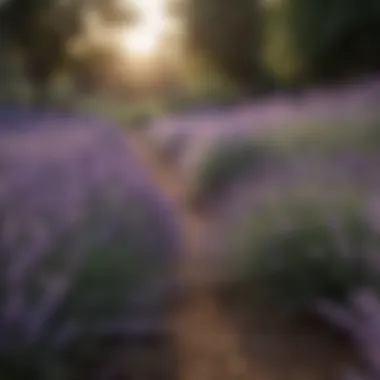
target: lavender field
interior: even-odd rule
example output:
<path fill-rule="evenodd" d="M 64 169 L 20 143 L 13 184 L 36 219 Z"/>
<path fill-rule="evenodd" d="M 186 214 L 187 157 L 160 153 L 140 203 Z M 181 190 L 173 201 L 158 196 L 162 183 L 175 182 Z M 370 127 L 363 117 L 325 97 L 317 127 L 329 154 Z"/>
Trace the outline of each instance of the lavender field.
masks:
<path fill-rule="evenodd" d="M 1 351 L 1 378 L 31 378 L 42 379 L 70 378 L 77 376 L 94 379 L 114 378 L 127 375 L 124 360 L 109 357 L 109 345 L 124 347 L 137 339 L 166 339 L 168 301 L 176 286 L 173 273 L 180 254 L 178 224 L 170 202 L 151 182 L 128 145 L 124 134 L 117 128 L 82 118 L 65 118 L 51 115 L 30 119 L 15 117 L 12 124 L 2 124 L 0 135 L 1 294 L 0 337 Z"/>
<path fill-rule="evenodd" d="M 380 179 L 377 168 L 379 163 L 380 83 L 378 77 L 338 87 L 316 89 L 295 98 L 282 96 L 217 111 L 162 119 L 152 123 L 142 137 L 163 164 L 169 166 L 184 188 L 183 201 L 192 210 L 208 219 L 201 250 L 216 287 L 228 293 L 227 309 L 238 309 L 238 313 L 252 316 L 243 318 L 247 327 L 242 333 L 249 359 L 255 363 L 253 372 L 245 378 L 260 376 L 271 379 L 296 378 L 342 379 L 342 367 L 353 365 L 345 354 L 338 359 L 344 344 L 312 338 L 320 327 L 309 327 L 304 330 L 278 330 L 279 320 L 268 324 L 273 316 L 293 320 L 307 315 L 334 322 L 333 329 L 350 334 L 364 355 L 365 375 L 357 374 L 357 378 L 376 379 L 379 375 L 377 365 L 379 340 L 374 339 L 357 324 L 349 329 L 333 312 L 320 311 L 319 305 L 329 301 L 350 309 L 350 295 L 364 288 L 376 295 L 379 290 L 379 229 L 377 208 Z M 362 310 L 376 310 L 375 301 L 369 296 L 363 296 Z M 370 325 L 375 337 L 380 316 L 372 315 Z M 258 307 L 273 310 L 261 317 Z M 290 333 L 288 340 L 277 338 Z M 273 338 L 262 338 L 265 332 Z M 346 377 L 353 378 L 352 370 Z"/>
<path fill-rule="evenodd" d="M 380 313 L 377 299 L 380 289 L 379 165 L 380 161 L 380 78 L 372 78 L 336 88 L 314 90 L 296 97 L 278 96 L 221 110 L 157 118 L 142 130 L 127 129 L 83 116 L 8 110 L 0 110 L 0 327 L 1 379 L 121 379 L 144 380 L 167 379 L 228 380 L 234 378 L 272 380 L 292 379 L 371 380 L 380 378 Z M 173 310 L 174 295 L 179 295 L 179 306 Z M 160 342 L 153 348 L 140 342 Z"/>

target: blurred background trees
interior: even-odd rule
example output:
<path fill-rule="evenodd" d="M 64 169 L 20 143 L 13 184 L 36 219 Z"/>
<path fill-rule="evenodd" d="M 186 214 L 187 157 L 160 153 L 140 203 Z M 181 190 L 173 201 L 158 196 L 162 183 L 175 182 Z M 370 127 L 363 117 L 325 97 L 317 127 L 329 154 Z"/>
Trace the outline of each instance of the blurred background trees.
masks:
<path fill-rule="evenodd" d="M 190 43 L 190 48 L 203 53 L 230 78 L 245 86 L 265 80 L 270 77 L 274 80 L 290 84 L 325 82 L 373 72 L 380 68 L 380 48 L 377 41 L 380 35 L 380 3 L 375 0 L 352 0 L 348 1 L 334 0 L 295 0 L 251 1 L 247 0 L 231 1 L 203 0 L 188 0 L 188 6 L 185 18 L 187 22 L 187 31 Z"/>
<path fill-rule="evenodd" d="M 80 38 L 86 31 L 89 17 L 98 17 L 107 25 L 131 24 L 134 19 L 134 13 L 126 5 L 119 1 L 91 0 L 68 1 L 50 0 L 10 0 L 4 3 L 0 10 L 0 17 L 4 39 L 3 50 L 9 61 L 21 60 L 27 80 L 31 85 L 34 91 L 34 100 L 38 105 L 45 102 L 49 85 L 55 75 L 63 70 L 77 68 L 80 72 L 78 61 L 76 65 L 70 64 L 73 59 L 70 50 L 70 45 L 76 38 Z"/>
<path fill-rule="evenodd" d="M 281 71 L 281 62 L 285 57 L 292 67 L 288 71 L 290 81 L 323 82 L 346 78 L 376 71 L 380 68 L 380 47 L 378 41 L 380 34 L 380 3 L 375 0 L 367 0 L 363 1 L 353 0 L 344 1 L 338 0 L 280 0 L 270 7 L 271 16 L 270 35 L 266 43 L 277 51 L 277 62 L 274 63 L 275 71 Z M 279 43 L 275 38 L 283 40 Z"/>
<path fill-rule="evenodd" d="M 257 0 L 238 0 L 234 1 L 224 0 L 190 0 L 188 6 L 186 18 L 186 23 L 189 47 L 190 51 L 203 54 L 208 57 L 216 69 L 220 69 L 224 74 L 244 87 L 248 87 L 255 82 L 259 74 L 260 30 L 261 15 Z"/>
<path fill-rule="evenodd" d="M 38 103 L 47 99 L 48 89 L 55 77 L 63 74 L 73 82 L 76 88 L 87 93 L 102 86 L 98 83 L 105 83 L 109 86 L 125 86 L 125 94 L 131 86 L 143 86 L 145 91 L 135 89 L 133 93 L 155 93 L 159 87 L 162 97 L 166 90 L 176 94 L 180 91 L 193 91 L 192 87 L 208 87 L 210 94 L 224 86 L 227 92 L 234 86 L 249 95 L 267 90 L 335 81 L 354 76 L 375 72 L 380 68 L 380 6 L 378 0 L 233 0 L 155 0 L 150 2 L 130 0 L 35 0 L 31 1 L 9 0 L 0 4 L 2 76 L 10 81 L 11 74 L 23 72 L 34 91 L 34 100 Z M 115 79 L 103 79 L 109 76 Z"/>

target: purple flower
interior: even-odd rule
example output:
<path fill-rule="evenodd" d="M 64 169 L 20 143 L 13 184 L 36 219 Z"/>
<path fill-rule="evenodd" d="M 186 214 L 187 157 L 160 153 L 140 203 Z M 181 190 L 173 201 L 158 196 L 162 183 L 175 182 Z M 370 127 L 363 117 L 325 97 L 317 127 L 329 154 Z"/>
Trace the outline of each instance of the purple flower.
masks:
<path fill-rule="evenodd" d="M 30 347 L 37 352 L 41 346 L 60 356 L 55 345 L 69 337 L 71 331 L 78 339 L 82 333 L 89 333 L 96 338 L 99 326 L 105 326 L 116 333 L 134 325 L 136 318 L 150 318 L 152 327 L 161 323 L 170 292 L 174 286 L 173 267 L 177 262 L 180 248 L 178 223 L 171 203 L 152 184 L 130 147 L 124 134 L 116 128 L 77 118 L 65 119 L 51 115 L 27 128 L 2 129 L 0 140 L 0 344 L 2 356 L 13 355 L 18 347 Z M 18 120 L 26 125 L 29 120 Z M 137 302 L 141 296 L 145 302 Z"/>

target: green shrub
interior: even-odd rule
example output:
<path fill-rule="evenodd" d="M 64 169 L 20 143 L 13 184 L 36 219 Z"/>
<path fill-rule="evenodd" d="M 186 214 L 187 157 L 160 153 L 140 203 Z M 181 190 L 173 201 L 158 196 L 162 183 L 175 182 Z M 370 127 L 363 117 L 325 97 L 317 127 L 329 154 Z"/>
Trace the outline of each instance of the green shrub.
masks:
<path fill-rule="evenodd" d="M 185 113 L 191 111 L 201 111 L 201 110 L 225 108 L 238 104 L 241 99 L 241 94 L 236 90 L 227 86 L 220 85 L 218 86 L 207 83 L 209 85 L 202 88 L 197 88 L 173 99 L 168 102 L 169 111 L 173 113 Z"/>
<path fill-rule="evenodd" d="M 362 202 L 354 197 L 347 197 L 342 193 L 310 196 L 297 191 L 286 194 L 284 190 L 279 197 L 258 201 L 247 215 L 233 225 L 229 232 L 228 242 L 223 244 L 228 264 L 225 266 L 233 273 L 232 278 L 243 285 L 248 294 L 258 296 L 281 312 L 293 314 L 309 312 L 314 308 L 316 302 L 321 298 L 344 302 L 348 294 L 354 287 L 368 285 L 376 289 L 380 285 L 378 274 L 373 275 L 371 269 L 371 255 L 376 255 L 380 244 L 379 235 L 365 214 Z"/>
<path fill-rule="evenodd" d="M 164 106 L 158 102 L 146 102 L 141 103 L 135 102 L 129 102 L 122 99 L 108 99 L 103 96 L 94 96 L 86 98 L 78 96 L 74 109 L 81 114 L 95 116 L 118 123 L 127 129 L 145 129 L 153 119 L 162 115 L 166 112 Z"/>
<path fill-rule="evenodd" d="M 206 152 L 202 152 L 194 168 L 192 168 L 189 193 L 189 201 L 195 205 L 211 199 L 219 195 L 232 184 L 240 179 L 245 175 L 256 171 L 262 169 L 266 163 L 276 155 L 271 151 L 269 147 L 255 140 L 248 136 L 228 136 L 225 138 L 221 138 L 221 141 L 217 141 L 208 148 Z"/>
<path fill-rule="evenodd" d="M 9 328 L 7 338 L 2 341 L 7 344 L 6 351 L 2 351 L 1 368 L 0 373 L 4 379 L 22 379 L 26 378 L 39 379 L 66 379 L 78 372 L 81 361 L 92 359 L 100 361 L 106 366 L 106 360 L 100 355 L 108 355 L 107 348 L 99 346 L 102 338 L 118 334 L 128 336 L 128 317 L 132 321 L 136 312 L 136 304 L 133 295 L 146 285 L 154 271 L 144 263 L 147 247 L 137 236 L 139 228 L 134 231 L 130 228 L 121 228 L 107 231 L 106 221 L 111 219 L 104 212 L 99 219 L 77 224 L 49 253 L 34 270 L 30 267 L 25 280 L 23 293 L 25 309 L 24 324 L 20 325 L 22 319 L 16 317 L 14 330 Z M 130 218 L 117 216 L 124 207 L 119 204 L 117 210 L 110 208 L 107 213 L 112 213 L 112 220 L 132 226 Z"/>
<path fill-rule="evenodd" d="M 365 115 L 354 120 L 328 119 L 316 121 L 300 121 L 291 126 L 284 128 L 276 134 L 268 137 L 266 142 L 285 154 L 306 154 L 317 153 L 325 156 L 330 155 L 336 155 L 345 152 L 377 152 L 380 141 L 380 122 L 375 118 L 370 116 L 367 120 Z"/>

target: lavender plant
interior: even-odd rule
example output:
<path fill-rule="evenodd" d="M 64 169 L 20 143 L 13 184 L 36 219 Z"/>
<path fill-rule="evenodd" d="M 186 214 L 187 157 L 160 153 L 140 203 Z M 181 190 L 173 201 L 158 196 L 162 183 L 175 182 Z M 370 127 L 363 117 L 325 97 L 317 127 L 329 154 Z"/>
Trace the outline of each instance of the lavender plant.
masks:
<path fill-rule="evenodd" d="M 249 173 L 263 171 L 277 157 L 277 153 L 271 150 L 270 146 L 266 145 L 262 142 L 244 134 L 235 133 L 228 136 L 224 136 L 219 139 L 214 139 L 208 148 L 206 146 L 200 153 L 189 165 L 187 169 L 187 175 L 189 179 L 189 190 L 188 199 L 190 203 L 195 206 L 204 204 L 211 200 L 219 197 L 229 186 Z"/>
<path fill-rule="evenodd" d="M 317 154 L 325 156 L 335 157 L 343 154 L 359 152 L 364 155 L 378 151 L 380 131 L 379 115 L 367 114 L 365 115 L 357 115 L 349 120 L 342 118 L 333 119 L 333 118 L 321 120 L 317 123 L 310 121 L 304 123 L 296 124 L 283 130 L 275 135 L 270 136 L 271 142 L 286 153 L 291 154 Z"/>
<path fill-rule="evenodd" d="M 167 118 L 155 122 L 149 130 L 147 134 L 147 140 L 152 148 L 152 149 L 156 151 L 159 157 L 166 161 L 171 162 L 176 159 L 183 146 L 186 145 L 188 137 L 188 129 L 183 127 L 184 122 L 177 119 L 172 120 Z"/>
<path fill-rule="evenodd" d="M 316 125 L 328 125 L 328 128 L 322 130 L 323 135 L 329 140 L 329 133 L 334 129 L 338 129 L 333 138 L 339 136 L 343 141 L 346 135 L 345 125 L 355 122 L 356 126 L 379 117 L 377 106 L 380 92 L 380 82 L 377 76 L 360 81 L 335 88 L 319 88 L 303 94 L 299 99 L 295 100 L 288 96 L 279 96 L 249 104 L 243 104 L 224 111 L 218 110 L 210 110 L 180 117 L 169 117 L 152 124 L 150 137 L 161 152 L 174 150 L 173 157 L 175 162 L 188 142 L 199 140 L 207 129 L 211 128 L 217 130 L 222 134 L 227 130 L 240 132 L 245 131 L 246 135 L 275 134 L 280 132 L 281 137 L 287 139 L 286 133 L 293 130 L 295 125 L 300 125 L 306 139 L 310 137 L 319 139 L 320 129 L 310 128 Z M 341 124 L 343 128 L 336 128 L 336 124 Z"/>
<path fill-rule="evenodd" d="M 351 291 L 347 304 L 341 304 L 335 303 L 329 300 L 319 300 L 316 304 L 316 311 L 324 318 L 335 327 L 348 334 L 356 345 L 357 351 L 361 354 L 363 361 L 363 369 L 346 369 L 343 376 L 343 380 L 375 380 L 380 378 L 380 304 L 378 294 L 369 288 L 358 288 Z"/>
<path fill-rule="evenodd" d="M 374 289 L 379 289 L 378 274 L 373 272 L 374 253 L 379 245 L 379 234 L 365 211 L 364 204 L 360 197 L 348 195 L 348 191 L 334 194 L 318 189 L 311 193 L 304 193 L 300 190 L 280 188 L 277 192 L 269 192 L 256 200 L 249 210 L 245 210 L 244 217 L 235 219 L 231 222 L 227 240 L 222 239 L 220 246 L 224 246 L 224 255 L 227 259 L 226 267 L 233 282 L 244 284 L 246 293 L 258 295 L 282 312 L 292 315 L 310 312 L 317 299 L 324 298 L 343 302 L 353 287 L 367 285 Z"/>
<path fill-rule="evenodd" d="M 272 169 L 289 165 L 296 160 L 322 162 L 321 169 L 327 163 L 324 170 L 331 171 L 328 167 L 340 167 L 342 174 L 356 171 L 362 175 L 375 165 L 370 163 L 378 160 L 379 130 L 378 120 L 369 118 L 360 120 L 356 119 L 346 122 L 339 120 L 324 120 L 325 124 L 315 124 L 311 123 L 300 125 L 295 124 L 275 133 L 270 130 L 255 134 L 243 127 L 227 130 L 219 127 L 194 137 L 180 162 L 180 168 L 184 178 L 188 182 L 189 202 L 194 205 L 202 204 L 211 200 L 216 202 L 232 186 L 244 180 L 245 176 L 253 176 Z M 366 182 L 373 182 L 374 176 L 373 171 L 367 174 Z M 369 168 L 358 171 L 353 168 L 364 165 Z"/>
<path fill-rule="evenodd" d="M 76 365 L 92 358 L 102 364 L 101 339 L 116 337 L 120 340 L 164 332 L 168 298 L 174 286 L 172 271 L 178 257 L 178 233 L 175 217 L 167 200 L 159 194 L 146 177 L 141 166 L 131 152 L 121 131 L 102 125 L 90 125 L 85 119 L 67 120 L 51 117 L 46 120 L 47 128 L 41 122 L 32 129 L 2 131 L 0 141 L 0 355 L 0 374 L 1 378 L 68 379 L 78 375 Z M 97 372 L 98 378 L 108 378 L 106 365 Z"/>

